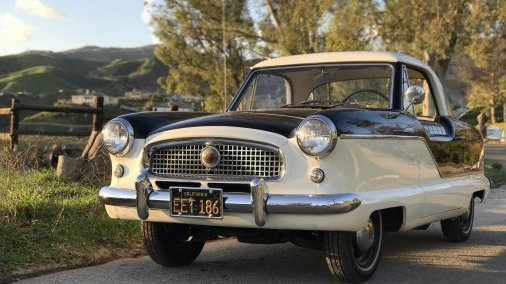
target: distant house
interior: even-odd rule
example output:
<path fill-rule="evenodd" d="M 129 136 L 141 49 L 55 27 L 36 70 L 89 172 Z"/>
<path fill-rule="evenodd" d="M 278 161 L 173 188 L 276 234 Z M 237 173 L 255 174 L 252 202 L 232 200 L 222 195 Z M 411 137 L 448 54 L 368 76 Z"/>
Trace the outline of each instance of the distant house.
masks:
<path fill-rule="evenodd" d="M 167 104 L 164 106 L 158 106 L 153 108 L 154 111 L 170 111 L 170 107 L 166 107 L 173 105 L 178 106 L 178 111 L 197 111 L 202 110 L 203 107 L 204 97 L 197 95 L 188 95 L 172 94 L 162 97 L 163 101 Z"/>
<path fill-rule="evenodd" d="M 160 112 L 178 111 L 181 112 L 190 112 L 194 111 L 194 108 L 189 105 L 182 105 L 166 104 L 168 105 L 158 106 L 154 106 L 151 111 Z"/>
<path fill-rule="evenodd" d="M 151 96 L 152 94 L 153 93 L 145 90 L 139 90 L 133 89 L 135 90 L 125 92 L 124 94 L 124 98 L 127 99 L 136 99 L 134 100 L 149 99 Z"/>
<path fill-rule="evenodd" d="M 72 95 L 71 98 L 71 102 L 72 104 L 85 105 L 92 105 L 94 96 L 92 95 Z M 115 97 L 107 96 L 103 96 L 104 98 L 104 105 L 115 106 L 119 105 L 119 98 Z"/>

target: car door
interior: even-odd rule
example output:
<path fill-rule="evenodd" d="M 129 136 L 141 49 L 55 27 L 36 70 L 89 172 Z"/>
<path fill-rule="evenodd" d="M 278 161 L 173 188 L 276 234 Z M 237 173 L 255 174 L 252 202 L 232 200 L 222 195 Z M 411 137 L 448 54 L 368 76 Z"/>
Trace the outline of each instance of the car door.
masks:
<path fill-rule="evenodd" d="M 432 85 L 433 80 L 424 71 L 406 66 L 404 76 L 408 77 L 407 81 L 409 85 L 418 85 L 423 87 L 425 91 L 425 97 L 423 103 L 404 110 L 415 116 L 422 125 L 425 132 L 423 139 L 425 146 L 421 145 L 419 154 L 420 164 L 420 184 L 424 190 L 425 198 L 423 213 L 425 217 L 461 208 L 469 203 L 469 193 L 473 190 L 463 188 L 461 181 L 472 172 L 480 169 L 480 157 L 482 146 L 479 133 L 470 126 L 450 116 L 440 114 L 435 96 L 441 96 L 445 94 L 436 94 Z"/>

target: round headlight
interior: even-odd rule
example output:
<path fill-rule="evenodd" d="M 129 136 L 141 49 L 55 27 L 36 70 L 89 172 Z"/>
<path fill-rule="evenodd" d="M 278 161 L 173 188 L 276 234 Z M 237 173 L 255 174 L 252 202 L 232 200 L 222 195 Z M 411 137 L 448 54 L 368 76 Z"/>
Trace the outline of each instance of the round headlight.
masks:
<path fill-rule="evenodd" d="M 304 153 L 312 156 L 323 157 L 332 151 L 336 143 L 337 133 L 334 123 L 328 118 L 322 115 L 314 115 L 306 118 L 299 126 L 296 133 L 298 145 Z"/>
<path fill-rule="evenodd" d="M 102 134 L 103 144 L 107 151 L 113 154 L 121 156 L 126 154 L 130 149 L 132 147 L 134 138 L 133 135 L 133 130 L 129 122 L 124 119 L 120 118 L 115 118 L 107 123 L 102 130 Z"/>

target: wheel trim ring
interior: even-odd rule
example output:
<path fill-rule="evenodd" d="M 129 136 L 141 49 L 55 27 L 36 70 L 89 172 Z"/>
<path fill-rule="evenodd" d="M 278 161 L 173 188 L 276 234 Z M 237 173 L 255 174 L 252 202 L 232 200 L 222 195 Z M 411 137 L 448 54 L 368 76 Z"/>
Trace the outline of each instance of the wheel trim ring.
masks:
<path fill-rule="evenodd" d="M 382 236 L 382 223 L 381 214 L 378 217 L 378 227 L 380 228 L 375 229 L 376 233 L 375 234 L 375 238 L 373 244 L 369 250 L 358 257 L 355 254 L 356 251 L 359 251 L 355 232 L 353 233 L 352 240 L 353 254 L 353 258 L 357 266 L 361 271 L 366 272 L 370 271 L 374 267 L 377 262 L 381 250 Z M 375 252 L 374 256 L 370 253 Z M 360 260 L 359 258 L 364 258 L 364 260 Z M 374 227 L 374 221 L 373 224 Z"/>
<path fill-rule="evenodd" d="M 468 212 L 460 217 L 460 219 L 462 227 L 464 233 L 468 234 L 471 230 L 474 218 L 474 200 L 471 200 L 471 203 L 470 203 Z"/>
<path fill-rule="evenodd" d="M 372 219 L 369 219 L 366 226 L 363 229 L 356 232 L 357 245 L 360 251 L 360 252 L 364 253 L 368 251 L 373 245 L 375 240 L 375 234 L 374 225 L 371 220 Z"/>

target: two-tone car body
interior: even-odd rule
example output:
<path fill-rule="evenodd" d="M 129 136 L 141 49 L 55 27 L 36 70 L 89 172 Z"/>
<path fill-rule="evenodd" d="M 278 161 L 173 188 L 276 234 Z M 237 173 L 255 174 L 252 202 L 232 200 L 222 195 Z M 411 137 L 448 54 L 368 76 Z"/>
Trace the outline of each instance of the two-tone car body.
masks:
<path fill-rule="evenodd" d="M 111 184 L 101 189 L 100 196 L 111 218 L 141 220 L 144 242 L 149 253 L 156 262 L 168 266 L 187 264 L 197 257 L 206 240 L 235 235 L 239 241 L 259 243 L 290 242 L 300 245 L 325 250 L 330 271 L 340 280 L 355 282 L 368 279 L 376 269 L 380 257 L 382 231 L 403 231 L 425 227 L 434 222 L 441 221 L 443 232 L 450 241 L 465 241 L 472 230 L 475 197 L 485 200 L 490 184 L 483 171 L 483 140 L 479 132 L 452 116 L 441 84 L 434 72 L 423 62 L 402 54 L 378 52 L 340 52 L 291 56 L 267 60 L 254 66 L 225 113 L 211 115 L 203 113 L 139 113 L 121 116 L 108 123 L 103 130 L 104 144 L 111 154 L 113 173 Z"/>

